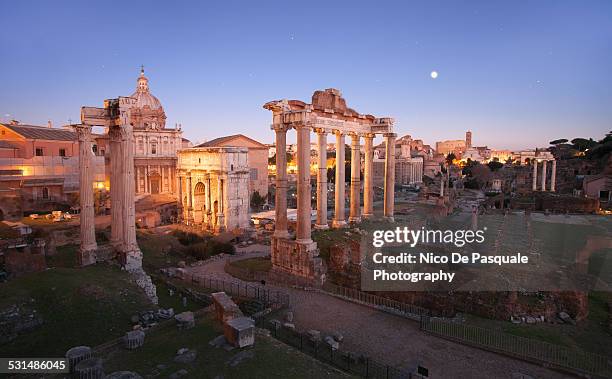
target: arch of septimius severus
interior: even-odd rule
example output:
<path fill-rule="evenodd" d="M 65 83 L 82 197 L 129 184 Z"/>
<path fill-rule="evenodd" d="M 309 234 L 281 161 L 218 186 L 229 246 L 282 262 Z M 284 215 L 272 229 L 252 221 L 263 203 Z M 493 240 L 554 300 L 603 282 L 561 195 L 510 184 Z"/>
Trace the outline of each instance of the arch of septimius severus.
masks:
<path fill-rule="evenodd" d="M 311 104 L 296 100 L 279 100 L 266 103 L 263 107 L 273 112 L 273 122 L 271 127 L 275 132 L 277 154 L 276 159 L 275 231 L 272 239 L 271 250 L 273 268 L 272 273 L 279 276 L 288 275 L 301 278 L 308 282 L 319 284 L 324 280 L 325 274 L 316 243 L 311 238 L 310 132 L 314 131 L 317 135 L 318 157 L 317 188 L 317 214 L 315 228 L 328 228 L 327 211 L 326 143 L 328 133 L 336 136 L 336 162 L 344 162 L 346 136 L 351 137 L 351 168 L 349 222 L 358 222 L 363 218 L 373 217 L 373 184 L 372 179 L 373 155 L 373 139 L 378 134 L 383 135 L 386 143 L 384 193 L 384 207 L 383 214 L 386 219 L 393 220 L 394 206 L 395 160 L 395 137 L 393 130 L 394 119 L 388 117 L 382 118 L 361 114 L 348 107 L 337 88 L 324 91 L 314 91 Z M 277 153 L 286 150 L 286 132 L 294 128 L 297 133 L 297 222 L 295 240 L 289 236 L 287 217 L 287 164 L 285 154 Z M 331 227 L 345 227 L 345 181 L 344 164 L 337 163 L 335 181 L 335 210 Z M 360 202 L 361 182 L 360 138 L 364 139 L 365 156 L 364 167 L 364 206 L 361 214 Z"/>

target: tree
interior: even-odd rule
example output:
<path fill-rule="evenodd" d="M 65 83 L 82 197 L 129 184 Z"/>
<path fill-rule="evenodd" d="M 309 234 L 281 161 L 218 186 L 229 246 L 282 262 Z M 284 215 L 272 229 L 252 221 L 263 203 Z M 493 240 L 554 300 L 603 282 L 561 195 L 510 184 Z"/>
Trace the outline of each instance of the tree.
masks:
<path fill-rule="evenodd" d="M 501 162 L 495 161 L 491 161 L 487 163 L 487 165 L 491 171 L 496 171 L 503 167 L 503 165 Z"/>
<path fill-rule="evenodd" d="M 591 148 L 598 144 L 591 138 L 587 139 L 583 138 L 575 138 L 571 140 L 571 142 L 574 146 L 575 149 L 581 151 L 585 151 L 590 148 Z"/>
<path fill-rule="evenodd" d="M 550 141 L 549 144 L 553 145 L 557 145 L 566 143 L 569 141 L 566 139 L 555 139 L 557 140 Z"/>
<path fill-rule="evenodd" d="M 449 165 L 449 166 L 453 164 L 454 160 L 456 159 L 456 155 L 452 152 L 448 154 L 445 159 L 447 164 Z"/>
<path fill-rule="evenodd" d="M 258 191 L 254 191 L 252 195 L 250 201 L 250 205 L 252 209 L 261 209 L 261 207 L 265 204 L 265 200 L 260 194 Z"/>

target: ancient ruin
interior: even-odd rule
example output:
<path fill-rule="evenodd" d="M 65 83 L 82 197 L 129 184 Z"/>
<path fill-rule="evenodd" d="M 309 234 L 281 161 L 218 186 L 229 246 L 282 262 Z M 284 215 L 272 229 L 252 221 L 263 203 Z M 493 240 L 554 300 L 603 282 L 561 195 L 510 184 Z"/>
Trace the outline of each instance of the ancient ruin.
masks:
<path fill-rule="evenodd" d="M 178 156 L 178 195 L 182 219 L 185 224 L 197 226 L 204 230 L 219 232 L 246 228 L 249 224 L 249 178 L 248 149 L 243 147 L 196 147 L 179 151 Z"/>
<path fill-rule="evenodd" d="M 537 191 L 538 167 L 539 162 L 542 162 L 541 187 L 541 192 L 547 191 L 547 185 L 546 187 L 547 179 L 547 162 L 550 160 L 544 159 L 540 159 L 534 158 L 532 163 L 533 167 L 532 186 L 532 191 Z M 556 176 L 556 170 L 557 162 L 555 159 L 551 159 L 552 163 L 552 168 L 551 172 L 550 181 L 549 191 L 555 192 Z"/>
<path fill-rule="evenodd" d="M 91 127 L 96 126 L 101 126 L 107 129 L 110 138 L 111 158 L 111 245 L 122 268 L 134 274 L 137 284 L 144 289 L 147 295 L 153 302 L 157 302 L 156 290 L 150 279 L 142 269 L 142 253 L 139 248 L 136 237 L 134 193 L 134 151 L 133 126 L 130 121 L 131 108 L 136 104 L 136 100 L 129 97 L 120 97 L 116 99 L 105 100 L 103 108 L 87 107 L 81 107 L 81 124 L 73 126 L 79 135 L 80 159 L 81 196 L 80 200 L 81 206 L 80 235 L 81 241 L 78 260 L 80 264 L 84 266 L 96 263 L 96 256 L 97 246 L 95 238 L 95 228 L 93 206 L 93 186 L 90 163 L 91 149 Z"/>
<path fill-rule="evenodd" d="M 345 137 L 350 135 L 352 156 L 350 190 L 349 222 L 356 223 L 363 218 L 373 218 L 373 140 L 376 134 L 383 134 L 386 144 L 384 194 L 384 218 L 392 221 L 394 210 L 395 157 L 393 150 L 395 145 L 394 122 L 393 118 L 377 118 L 371 115 L 363 115 L 348 107 L 339 90 L 335 89 L 314 92 L 311 104 L 296 100 L 279 100 L 266 103 L 263 107 L 273 112 L 273 122 L 271 128 L 275 131 L 277 152 L 286 151 L 286 132 L 294 128 L 297 133 L 297 223 L 295 239 L 289 237 L 287 218 L 287 164 L 285 154 L 276 154 L 276 217 L 275 232 L 271 242 L 272 250 L 273 275 L 297 277 L 311 284 L 322 284 L 325 276 L 317 245 L 311 238 L 311 205 L 310 162 L 310 131 L 317 133 L 319 168 L 317 172 L 317 216 L 315 228 L 328 229 L 327 210 L 327 179 L 324 161 L 326 154 L 327 134 L 334 134 L 336 138 L 336 162 L 344 162 Z M 336 164 L 335 209 L 332 227 L 341 228 L 347 224 L 345 217 L 345 181 L 344 164 Z M 364 182 L 364 208 L 362 214 L 360 206 L 360 141 L 363 136 L 365 141 Z"/>

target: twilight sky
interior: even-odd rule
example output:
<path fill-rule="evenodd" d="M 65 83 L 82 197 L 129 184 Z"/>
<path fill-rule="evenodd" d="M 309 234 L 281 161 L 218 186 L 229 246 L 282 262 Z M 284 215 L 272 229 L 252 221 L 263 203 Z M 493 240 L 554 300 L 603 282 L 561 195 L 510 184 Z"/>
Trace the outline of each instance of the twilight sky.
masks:
<path fill-rule="evenodd" d="M 261 107 L 266 101 L 285 98 L 309 101 L 314 89 L 340 88 L 349 106 L 361 113 L 395 117 L 398 135 L 410 134 L 432 144 L 438 140 L 463 138 L 466 129 L 472 130 L 474 144 L 513 149 L 548 145 L 555 138 L 602 137 L 612 126 L 612 1 L 369 1 L 245 2 L 129 1 L 63 2 L 27 1 L 0 1 L 0 122 L 15 118 L 24 123 L 45 124 L 50 119 L 56 125 L 78 120 L 81 105 L 101 106 L 103 99 L 133 93 L 140 65 L 144 64 L 152 93 L 160 99 L 168 116 L 167 126 L 182 123 L 185 137 L 198 142 L 233 133 L 244 133 L 266 143 L 272 142 L 271 114 Z M 429 75 L 434 69 L 439 75 L 435 80 Z"/>

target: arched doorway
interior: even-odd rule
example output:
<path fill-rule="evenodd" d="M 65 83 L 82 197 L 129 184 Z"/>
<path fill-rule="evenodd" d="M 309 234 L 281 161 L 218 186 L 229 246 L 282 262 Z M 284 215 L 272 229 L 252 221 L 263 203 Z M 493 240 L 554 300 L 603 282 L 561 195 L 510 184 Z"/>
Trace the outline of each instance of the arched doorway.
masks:
<path fill-rule="evenodd" d="M 194 223 L 198 224 L 203 222 L 203 217 L 205 213 L 206 209 L 205 204 L 206 204 L 205 199 L 206 199 L 205 192 L 205 186 L 202 182 L 198 182 L 194 188 L 193 208 L 194 216 Z"/>
<path fill-rule="evenodd" d="M 161 189 L 161 177 L 159 173 L 155 172 L 154 172 L 149 175 L 150 191 L 151 194 L 159 194 Z"/>

